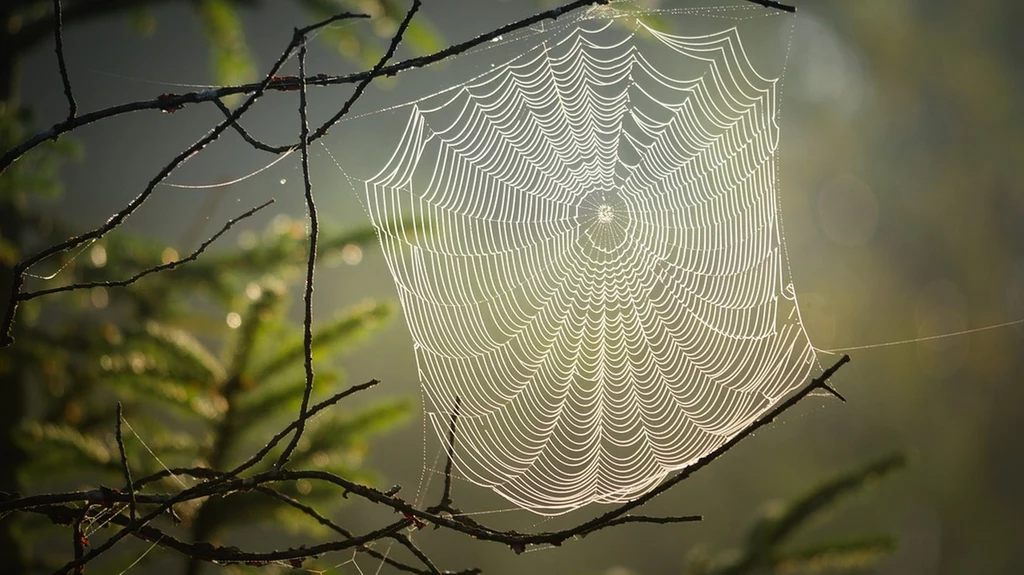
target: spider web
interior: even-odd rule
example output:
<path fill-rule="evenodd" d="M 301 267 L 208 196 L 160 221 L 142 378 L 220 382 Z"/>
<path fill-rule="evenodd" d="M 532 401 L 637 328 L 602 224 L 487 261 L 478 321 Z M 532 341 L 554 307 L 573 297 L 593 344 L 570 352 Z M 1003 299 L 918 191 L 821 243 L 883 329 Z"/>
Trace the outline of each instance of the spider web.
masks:
<path fill-rule="evenodd" d="M 737 25 L 723 26 L 716 11 L 712 27 L 693 36 L 664 33 L 623 11 L 593 9 L 568 25 L 531 36 L 532 48 L 474 79 L 401 108 L 409 115 L 389 161 L 365 183 L 366 207 L 375 226 L 413 338 L 427 416 L 443 442 L 458 402 L 456 468 L 461 475 L 538 514 L 557 515 L 589 504 L 629 501 L 723 444 L 810 376 L 816 357 L 802 326 L 784 252 L 776 185 L 778 79 L 762 77 L 748 58 Z M 425 222 L 414 230 L 397 224 L 405 217 Z"/>

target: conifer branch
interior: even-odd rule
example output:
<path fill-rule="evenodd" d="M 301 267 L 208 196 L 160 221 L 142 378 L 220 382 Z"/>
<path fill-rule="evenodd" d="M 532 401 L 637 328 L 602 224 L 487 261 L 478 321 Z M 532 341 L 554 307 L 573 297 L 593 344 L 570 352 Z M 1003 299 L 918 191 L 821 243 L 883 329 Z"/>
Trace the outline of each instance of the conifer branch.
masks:
<path fill-rule="evenodd" d="M 443 571 L 404 531 L 431 525 L 476 539 L 497 542 L 520 554 L 531 545 L 558 545 L 596 531 L 631 524 L 673 524 L 701 520 L 695 515 L 657 517 L 630 513 L 711 463 L 814 391 L 823 389 L 843 398 L 827 384 L 829 378 L 850 359 L 847 355 L 714 451 L 645 494 L 575 526 L 557 531 L 522 533 L 494 528 L 467 517 L 454 505 L 452 490 L 461 402 L 457 399 L 452 411 L 447 440 L 443 490 L 437 505 L 424 508 L 399 498 L 397 489 L 384 491 L 324 469 L 290 469 L 289 462 L 302 462 L 300 444 L 310 419 L 345 398 L 378 384 L 376 379 L 347 389 L 311 406 L 316 375 L 313 368 L 313 294 L 320 227 L 310 168 L 309 146 L 347 115 L 374 79 L 442 61 L 506 34 L 589 5 L 605 4 L 608 0 L 579 0 L 526 18 L 427 56 L 391 63 L 421 3 L 414 0 L 384 54 L 370 70 L 346 76 L 309 75 L 306 70 L 307 40 L 311 33 L 338 20 L 364 17 L 344 12 L 295 31 L 291 40 L 260 83 L 159 97 L 78 116 L 63 54 L 60 0 L 54 0 L 54 30 L 59 67 L 70 112 L 67 120 L 24 142 L 0 157 L 0 172 L 41 142 L 89 124 L 136 110 L 155 109 L 171 113 L 190 103 L 213 102 L 225 117 L 208 133 L 172 159 L 150 181 L 143 191 L 101 226 L 40 251 L 15 265 L 12 294 L 0 330 L 4 345 L 12 342 L 10 335 L 18 303 L 53 293 L 129 285 L 148 275 L 197 260 L 209 246 L 235 224 L 269 205 L 273 199 L 231 220 L 187 257 L 147 269 L 125 280 L 81 283 L 24 293 L 25 272 L 46 258 L 82 246 L 118 228 L 150 198 L 159 183 L 231 127 L 254 149 L 280 154 L 299 151 L 303 177 L 303 194 L 309 218 L 309 241 L 305 264 L 302 352 L 304 378 L 299 413 L 262 447 L 233 469 L 220 469 L 223 461 L 210 462 L 210 467 L 174 467 L 133 480 L 122 434 L 122 407 L 118 402 L 115 436 L 125 490 L 99 488 L 81 491 L 24 496 L 0 493 L 0 514 L 16 511 L 41 513 L 60 525 L 71 524 L 76 543 L 74 557 L 57 573 L 82 572 L 87 564 L 127 537 L 139 538 L 182 554 L 195 561 L 256 563 L 285 560 L 297 566 L 324 553 L 351 550 L 361 551 L 404 572 L 437 574 Z M 254 551 L 218 546 L 204 539 L 185 543 L 154 523 L 181 503 L 229 497 L 249 490 L 271 499 L 275 505 L 286 505 L 336 534 L 338 539 L 276 551 Z M 323 483 L 344 497 L 355 496 L 402 516 L 362 535 L 347 529 L 307 503 L 280 491 L 281 485 L 294 485 L 301 481 Z M 239 122 L 256 101 L 270 90 L 298 91 L 299 138 L 296 144 L 275 147 L 253 138 Z M 314 130 L 310 128 L 308 102 L 309 85 L 356 84 L 355 90 L 336 113 Z M 92 505 L 111 509 L 111 522 L 121 528 L 87 551 L 80 524 Z M 183 474 L 196 479 L 195 485 L 164 493 L 152 493 L 154 481 Z M 410 563 L 392 558 L 369 545 L 381 540 L 393 540 L 416 559 Z M 278 76 L 282 66 L 298 51 L 298 76 Z M 231 111 L 220 99 L 235 94 L 248 95 L 239 107 Z M 795 8 L 770 0 L 748 0 L 767 8 L 791 11 Z M 263 462 L 287 438 L 291 438 L 273 464 Z M 127 514 L 112 504 L 128 504 Z M 460 573 L 477 573 L 474 568 Z"/>
<path fill-rule="evenodd" d="M 43 296 L 59 293 L 99 288 L 112 288 L 129 286 L 149 275 L 160 272 L 174 269 L 187 263 L 196 261 L 213 243 L 239 222 L 248 218 L 274 203 L 275 199 L 271 199 L 227 221 L 221 229 L 197 247 L 192 253 L 185 257 L 145 269 L 124 280 L 110 280 L 74 283 L 69 285 L 21 293 L 16 299 L 21 302 L 28 301 Z"/>

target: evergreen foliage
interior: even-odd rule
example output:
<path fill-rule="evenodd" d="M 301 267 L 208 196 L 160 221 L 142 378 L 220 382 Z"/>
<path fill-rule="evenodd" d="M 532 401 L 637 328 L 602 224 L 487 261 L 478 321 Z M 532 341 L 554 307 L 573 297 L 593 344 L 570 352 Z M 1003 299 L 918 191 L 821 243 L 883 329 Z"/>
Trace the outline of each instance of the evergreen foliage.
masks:
<path fill-rule="evenodd" d="M 301 328 L 288 318 L 289 288 L 300 280 L 307 247 L 304 224 L 279 217 L 246 248 L 215 251 L 170 272 L 154 274 L 127 288 L 96 288 L 53 295 L 21 304 L 14 334 L 19 344 L 0 350 L 0 373 L 10 409 L 1 414 L 0 460 L 21 486 L 33 492 L 124 485 L 119 440 L 114 434 L 115 424 L 123 425 L 128 467 L 135 478 L 170 469 L 176 472 L 144 487 L 139 494 L 167 492 L 195 482 L 205 471 L 228 469 L 265 442 L 265 430 L 295 419 L 305 382 Z M 903 465 L 902 457 L 892 456 L 822 484 L 799 499 L 766 515 L 752 528 L 743 550 L 714 559 L 694 559 L 693 574 L 812 573 L 870 566 L 894 548 L 894 541 L 885 535 L 854 538 L 793 549 L 786 545 L 795 531 L 844 496 Z M 175 506 L 172 510 L 192 541 L 217 541 L 257 524 L 273 529 L 321 534 L 329 528 L 299 507 L 307 504 L 326 514 L 345 500 L 302 480 Z M 73 141 L 65 137 L 25 156 L 0 176 L 0 261 L 6 271 L 28 253 L 74 233 L 50 214 L 43 199 L 60 193 L 59 164 L 78 153 Z M 311 421 L 290 460 L 295 467 L 326 471 L 366 485 L 376 478 L 363 462 L 370 438 L 399 424 L 411 410 L 407 399 L 383 399 L 355 410 L 329 409 Z M 59 281 L 69 283 L 115 281 L 178 257 L 163 244 L 118 230 L 82 250 L 60 255 L 33 273 L 61 272 Z M 368 299 L 314 325 L 313 349 L 319 395 L 344 385 L 344 373 L 334 360 L 374 334 L 396 313 L 393 303 Z M 237 10 L 245 1 L 204 0 L 193 3 L 209 40 L 214 73 L 219 84 L 251 81 L 254 68 Z M 65 557 L 41 553 L 53 537 L 65 538 L 68 530 L 40 514 L 20 513 L 1 517 L 0 556 L 17 571 L 49 571 L 63 564 Z M 351 57 L 367 61 L 372 34 L 389 36 L 406 10 L 400 1 L 301 0 L 313 13 L 327 15 L 341 8 L 375 6 L 375 28 L 328 28 L 323 36 Z M 31 133 L 27 112 L 5 93 L 0 98 L 0 149 L 9 150 Z M 368 246 L 377 242 L 372 227 L 326 232 L 319 242 L 318 258 L 335 258 L 348 245 Z M 438 35 L 419 19 L 408 29 L 407 38 L 420 52 L 440 46 Z M 144 3 L 132 9 L 133 23 L 143 32 L 155 24 Z M 87 506 L 82 511 L 97 528 L 112 517 L 108 510 Z M 267 457 L 253 471 L 269 470 L 275 457 Z M 5 476 L 0 489 L 12 489 Z"/>
<path fill-rule="evenodd" d="M 251 249 L 222 252 L 173 272 L 153 274 L 130 287 L 51 296 L 44 311 L 25 304 L 16 336 L 20 344 L 5 350 L 5 362 L 16 364 L 20 383 L 34 393 L 32 414 L 21 421 L 15 437 L 27 459 L 18 469 L 19 483 L 32 489 L 81 487 L 85 484 L 119 485 L 123 483 L 118 447 L 112 434 L 117 402 L 123 403 L 128 466 L 137 477 L 169 467 L 227 469 L 262 444 L 266 430 L 294 419 L 304 388 L 302 330 L 287 317 L 288 287 L 296 278 L 307 246 L 289 223 L 278 220 Z M 362 464 L 368 439 L 402 421 L 409 414 L 409 400 L 387 398 L 355 411 L 331 410 L 313 420 L 291 459 L 297 466 L 328 471 L 365 483 L 373 483 L 374 474 Z M 174 509 L 190 525 L 193 540 L 215 540 L 230 530 L 263 522 L 287 530 L 319 531 L 324 528 L 295 510 L 286 499 L 299 496 L 323 512 L 339 504 L 339 498 L 318 498 L 307 482 L 281 484 L 280 497 L 244 493 Z M 395 314 L 395 304 L 369 299 L 313 326 L 318 392 L 336 391 L 345 379 L 335 360 L 377 331 Z M 79 257 L 60 263 L 67 282 L 112 280 L 160 263 L 167 249 L 156 242 L 118 232 L 93 245 Z M 371 231 L 360 229 L 329 234 L 320 251 L 324 258 L 349 245 L 376 241 Z M 158 493 L 190 477 L 173 475 L 146 488 Z M 42 533 L 46 522 L 41 517 L 32 521 L 31 533 Z M 33 536 L 24 537 L 24 549 L 30 549 Z M 237 326 L 223 320 L 233 313 Z"/>
<path fill-rule="evenodd" d="M 877 481 L 906 466 L 906 457 L 896 452 L 822 482 L 795 499 L 782 504 L 769 506 L 749 530 L 743 548 L 712 557 L 703 550 L 692 555 L 688 571 L 689 575 L 754 575 L 758 574 L 793 575 L 863 571 L 872 567 L 895 550 L 896 542 L 892 536 L 881 534 L 848 537 L 794 548 L 787 545 L 796 533 L 824 513 L 833 509 L 845 498 L 863 491 Z"/>

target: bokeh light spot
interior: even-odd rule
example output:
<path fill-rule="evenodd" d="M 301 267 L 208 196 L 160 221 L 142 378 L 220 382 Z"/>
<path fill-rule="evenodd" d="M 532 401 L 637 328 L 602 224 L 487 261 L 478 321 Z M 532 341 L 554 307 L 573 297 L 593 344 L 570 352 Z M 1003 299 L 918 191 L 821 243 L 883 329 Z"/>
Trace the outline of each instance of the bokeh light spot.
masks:
<path fill-rule="evenodd" d="M 90 251 L 90 259 L 93 265 L 98 268 L 101 268 L 105 266 L 107 262 L 107 254 L 105 248 L 102 244 L 96 244 Z"/>
<path fill-rule="evenodd" d="M 363 256 L 362 249 L 357 244 L 348 244 L 343 247 L 341 254 L 342 260 L 349 265 L 356 265 L 360 263 Z"/>

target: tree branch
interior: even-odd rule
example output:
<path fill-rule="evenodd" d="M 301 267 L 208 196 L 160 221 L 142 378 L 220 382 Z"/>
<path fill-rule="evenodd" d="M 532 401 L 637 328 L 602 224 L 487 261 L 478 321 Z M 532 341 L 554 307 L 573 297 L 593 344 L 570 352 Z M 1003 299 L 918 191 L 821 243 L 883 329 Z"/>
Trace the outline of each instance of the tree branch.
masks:
<path fill-rule="evenodd" d="M 778 2 L 773 0 L 747 0 L 750 2 L 763 6 L 763 7 L 775 9 L 790 13 L 796 13 L 796 7 Z"/>
<path fill-rule="evenodd" d="M 304 362 L 306 379 L 300 411 L 299 424 L 291 441 L 277 461 L 276 467 L 279 468 L 285 464 L 296 447 L 304 431 L 305 414 L 314 382 L 314 375 L 312 363 L 312 300 L 318 231 L 318 219 L 309 172 L 308 146 L 310 142 L 307 115 L 306 80 L 305 67 L 306 33 L 327 24 L 322 23 L 294 32 L 301 43 L 299 55 L 299 81 L 300 147 L 305 199 L 310 225 L 310 234 L 304 297 Z M 403 21 L 391 41 L 389 48 L 374 67 L 372 71 L 378 71 L 392 58 L 402 38 L 412 19 L 421 6 L 421 0 L 414 0 Z M 332 125 L 346 115 L 365 90 L 369 84 L 376 76 L 371 74 L 361 81 L 339 112 L 332 117 L 325 125 Z"/>
<path fill-rule="evenodd" d="M 817 389 L 826 390 L 842 398 L 826 381 L 850 359 L 847 355 L 728 441 L 642 496 L 617 506 L 595 518 L 559 531 L 528 533 L 499 530 L 465 517 L 452 501 L 452 479 L 461 402 L 457 399 L 452 410 L 446 449 L 445 479 L 439 504 L 422 509 L 397 497 L 397 489 L 382 491 L 340 475 L 317 469 L 293 470 L 285 468 L 312 417 L 350 395 L 376 385 L 376 380 L 352 387 L 310 407 L 315 380 L 312 351 L 312 304 L 319 231 L 319 222 L 311 178 L 309 146 L 348 114 L 373 80 L 444 60 L 506 34 L 585 6 L 604 3 L 608 0 L 578 0 L 515 22 L 430 55 L 390 64 L 421 3 L 414 0 L 383 56 L 370 70 L 345 76 L 308 75 L 305 66 L 308 34 L 335 21 L 363 16 L 343 13 L 294 31 L 291 41 L 260 83 L 174 95 L 169 93 L 153 100 L 126 104 L 78 116 L 63 56 L 62 35 L 62 5 L 54 0 L 54 31 L 59 66 L 70 110 L 67 120 L 8 151 L 0 160 L 0 172 L 41 142 L 96 121 L 137 110 L 158 109 L 170 113 L 189 103 L 213 102 L 225 116 L 212 130 L 170 161 L 135 198 L 100 227 L 41 251 L 15 265 L 11 301 L 0 329 L 3 345 L 8 344 L 18 302 L 58 292 L 128 285 L 148 275 L 195 260 L 234 224 L 273 203 L 273 199 L 227 222 L 224 227 L 186 258 L 145 270 L 126 280 L 82 283 L 32 292 L 22 292 L 27 270 L 44 259 L 99 238 L 118 227 L 148 199 L 160 182 L 230 127 L 255 148 L 274 153 L 301 152 L 303 191 L 310 222 L 309 247 L 306 261 L 303 325 L 304 385 L 299 414 L 246 461 L 229 471 L 199 467 L 167 469 L 133 481 L 122 434 L 122 412 L 118 403 L 115 433 L 125 490 L 106 488 L 20 497 L 0 492 L 0 512 L 29 511 L 46 515 L 55 523 L 71 524 L 76 544 L 74 557 L 57 572 L 82 572 L 87 564 L 129 535 L 152 542 L 200 561 L 264 563 L 283 560 L 297 566 L 304 560 L 329 552 L 357 550 L 408 573 L 442 573 L 404 531 L 430 523 L 478 539 L 502 543 L 520 554 L 529 545 L 560 545 L 572 538 L 628 524 L 671 524 L 701 520 L 695 515 L 660 517 L 629 514 L 715 460 Z M 182 542 L 152 523 L 180 503 L 227 496 L 249 490 L 283 502 L 339 535 L 342 539 L 277 551 L 255 552 L 214 545 L 207 541 Z M 313 479 L 339 488 L 345 498 L 351 494 L 400 514 L 402 518 L 357 536 L 307 504 L 279 492 L 272 484 Z M 275 148 L 255 139 L 241 127 L 240 118 L 269 90 L 298 91 L 300 132 L 297 144 Z M 357 85 L 340 109 L 314 131 L 309 127 L 308 85 L 351 84 Z M 81 525 L 91 506 L 100 505 L 120 529 L 100 544 L 86 550 Z M 160 479 L 177 474 L 189 475 L 199 480 L 195 485 L 170 493 L 143 493 L 144 487 Z M 405 563 L 373 549 L 370 542 L 393 539 L 420 562 Z M 288 436 L 290 440 L 268 471 L 252 471 Z M 279 70 L 298 49 L 298 77 L 278 77 Z M 246 100 L 233 112 L 219 100 L 231 94 L 247 94 Z M 796 9 L 772 0 L 748 0 L 768 8 L 791 11 Z M 92 4 L 114 6 L 122 0 L 97 1 Z M 128 503 L 126 516 L 123 508 L 114 504 Z"/>
<path fill-rule="evenodd" d="M 147 524 L 176 503 L 260 487 L 272 483 L 302 480 L 324 481 L 374 503 L 382 504 L 403 515 L 404 519 L 369 534 L 297 549 L 265 553 L 243 553 L 227 548 L 204 549 L 198 557 L 202 559 L 224 561 L 270 561 L 309 557 L 326 552 L 357 548 L 373 540 L 388 537 L 411 525 L 427 522 L 479 539 L 505 544 L 520 553 L 529 545 L 549 544 L 557 546 L 574 537 L 582 537 L 599 530 L 635 523 L 664 524 L 697 521 L 699 516 L 655 517 L 627 514 L 632 510 L 670 489 L 725 453 L 754 432 L 768 424 L 812 392 L 823 388 L 827 380 L 850 359 L 844 355 L 839 361 L 724 444 L 643 496 L 621 505 L 598 517 L 567 529 L 552 532 L 522 533 L 498 530 L 473 522 L 466 522 L 439 512 L 419 509 L 391 493 L 386 493 L 325 471 L 273 469 L 244 478 L 237 478 L 234 473 L 223 474 L 208 470 L 197 470 L 196 476 L 212 476 L 209 480 L 175 494 L 139 494 L 137 498 L 140 503 L 159 505 L 155 510 L 135 521 L 125 521 L 123 529 L 109 539 L 105 543 L 66 565 L 60 572 L 64 573 L 86 563 L 112 546 L 119 539 L 136 531 L 145 535 Z M 127 502 L 131 495 L 112 490 L 99 489 L 90 491 L 12 498 L 8 496 L 0 505 L 0 513 L 81 502 L 108 506 L 115 502 Z M 294 422 L 276 437 L 280 438 L 296 426 Z M 167 539 L 166 546 L 181 550 L 171 539 Z M 137 487 L 151 478 L 145 478 L 136 482 Z M 310 417 L 316 412 L 314 407 L 305 417 Z M 195 551 L 194 545 L 184 548 Z"/>
<path fill-rule="evenodd" d="M 319 232 L 318 215 L 313 194 L 309 166 L 308 136 L 309 128 L 307 117 L 307 96 L 305 78 L 306 37 L 300 35 L 300 30 L 295 30 L 296 38 L 300 38 L 300 44 L 298 60 L 300 85 L 299 99 L 300 133 L 300 147 L 304 194 L 310 226 L 305 285 L 303 299 L 304 306 L 303 329 L 305 383 L 299 415 L 299 424 L 290 442 L 280 455 L 275 465 L 276 469 L 286 464 L 292 453 L 297 446 L 305 429 L 305 417 L 313 387 L 315 378 L 312 353 L 312 322 L 314 279 L 317 245 Z"/>
<path fill-rule="evenodd" d="M 119 452 L 123 476 L 125 481 L 125 488 L 128 492 L 129 496 L 129 516 L 132 521 L 137 520 L 137 501 L 125 448 L 123 439 L 122 428 L 123 415 L 121 402 L 117 401 L 116 416 L 115 437 Z"/>
<path fill-rule="evenodd" d="M 72 249 L 88 241 L 99 238 L 119 226 L 148 200 L 158 184 L 164 180 L 179 166 L 219 137 L 224 130 L 249 110 L 252 105 L 261 97 L 296 47 L 295 38 L 283 52 L 259 85 L 233 113 L 230 117 L 219 123 L 208 133 L 179 154 L 158 173 L 148 184 L 145 189 L 123 208 L 112 216 L 101 226 L 91 231 L 51 246 L 16 264 L 13 268 L 10 301 L 0 328 L 0 348 L 14 343 L 11 331 L 26 271 L 39 262 L 55 254 Z M 345 13 L 330 17 L 329 22 L 345 18 L 366 17 L 359 14 Z M 79 117 L 64 123 L 70 126 L 83 117 Z"/>
<path fill-rule="evenodd" d="M 0 173 L 31 149 L 46 141 L 78 128 L 107 118 L 143 110 L 176 111 L 189 104 L 207 102 L 238 94 L 251 94 L 270 90 L 277 91 L 296 91 L 299 87 L 298 77 L 278 77 L 271 75 L 270 81 L 253 84 L 215 88 L 181 94 L 165 94 L 153 99 L 123 104 L 81 115 L 70 121 L 57 124 L 4 153 L 0 160 Z M 444 60 L 490 41 L 497 37 L 538 23 L 545 20 L 555 19 L 570 12 L 586 6 L 607 4 L 609 0 L 575 0 L 575 1 L 501 27 L 472 39 L 426 56 L 409 59 L 380 69 L 375 74 L 370 71 L 341 76 L 319 74 L 307 77 L 307 85 L 323 86 L 360 83 L 368 78 L 394 75 L 409 69 L 422 67 Z M 229 122 L 235 122 L 240 115 L 237 109 Z M 279 149 L 278 153 L 293 149 L 297 146 L 289 146 Z M 318 129 L 310 143 L 320 137 Z M 348 17 L 365 17 L 353 14 Z"/>
<path fill-rule="evenodd" d="M 139 272 L 129 278 L 122 280 L 111 280 L 75 283 L 64 286 L 22 293 L 17 296 L 18 301 L 27 301 L 50 294 L 102 287 L 106 288 L 125 287 L 130 285 L 151 274 L 173 269 L 190 262 L 196 261 L 205 251 L 208 247 L 239 222 L 252 216 L 275 202 L 274 198 L 263 203 L 226 222 L 221 229 L 205 241 L 189 255 L 183 258 L 149 268 Z"/>
<path fill-rule="evenodd" d="M 77 113 L 77 104 L 73 95 L 72 89 L 66 66 L 63 47 L 63 29 L 61 0 L 53 0 L 53 31 L 55 39 L 55 50 L 58 62 L 59 71 L 63 86 L 65 96 L 68 102 L 69 108 L 67 121 L 73 120 Z"/>
<path fill-rule="evenodd" d="M 298 79 L 294 77 L 282 77 L 265 84 L 248 84 L 215 88 L 181 94 L 164 94 L 154 99 L 133 102 L 110 107 L 80 116 L 53 126 L 49 129 L 37 134 L 0 156 L 0 173 L 26 153 L 42 143 L 85 125 L 107 118 L 143 110 L 156 110 L 167 111 L 178 110 L 189 104 L 215 101 L 231 95 L 252 93 L 258 90 L 281 91 L 295 91 L 298 87 Z M 307 78 L 307 85 L 324 86 L 357 83 L 369 76 L 394 76 L 403 71 L 430 65 L 466 51 L 501 36 L 591 5 L 605 5 L 610 0 L 577 0 L 572 2 L 501 27 L 472 39 L 426 56 L 412 58 L 382 68 L 372 75 L 370 71 L 340 76 L 317 74 Z M 746 0 L 759 5 L 792 13 L 796 11 L 796 7 L 769 0 Z M 314 132 L 312 140 L 320 139 L 327 127 L 326 123 Z M 294 145 L 271 148 L 276 154 L 294 149 Z M 362 15 L 350 15 L 346 17 L 366 17 Z"/>

